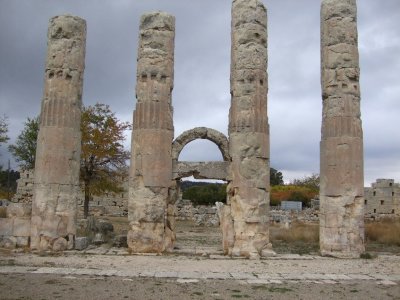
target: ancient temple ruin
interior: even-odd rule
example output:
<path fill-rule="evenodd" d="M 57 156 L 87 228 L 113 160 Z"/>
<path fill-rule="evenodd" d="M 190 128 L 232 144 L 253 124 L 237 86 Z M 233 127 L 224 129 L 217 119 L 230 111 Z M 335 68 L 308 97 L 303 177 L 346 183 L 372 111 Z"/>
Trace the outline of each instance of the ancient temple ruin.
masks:
<path fill-rule="evenodd" d="M 178 197 L 180 179 L 191 175 L 196 178 L 219 179 L 227 181 L 227 203 L 220 211 L 220 224 L 223 235 L 223 250 L 226 255 L 254 258 L 274 254 L 269 239 L 269 200 L 270 196 L 269 177 L 269 128 L 267 110 L 268 76 L 267 71 L 267 10 L 260 0 L 232 0 L 231 47 L 231 105 L 229 115 L 229 137 L 213 129 L 202 127 L 187 130 L 174 140 L 172 93 L 174 78 L 174 55 L 175 17 L 163 12 L 154 12 L 143 15 L 140 21 L 136 93 L 136 106 L 133 116 L 132 151 L 129 182 L 128 209 L 129 228 L 127 242 L 132 253 L 159 253 L 172 250 L 175 242 L 175 203 Z M 0 236 L 8 238 L 11 244 L 42 250 L 58 250 L 73 249 L 75 240 L 77 205 L 79 195 L 80 123 L 86 30 L 85 20 L 67 15 L 51 18 L 48 34 L 48 51 L 34 179 L 34 188 L 32 208 L 13 206 L 7 211 L 7 218 L 0 218 Z M 360 113 L 359 65 L 358 59 L 356 0 L 323 0 L 321 8 L 321 67 L 323 108 L 321 148 L 320 233 L 320 254 L 341 257 L 358 257 L 364 250 L 363 140 Z M 223 162 L 179 162 L 179 155 L 185 145 L 196 139 L 207 139 L 217 145 L 223 157 Z"/>
<path fill-rule="evenodd" d="M 321 150 L 320 165 L 320 248 L 322 254 L 343 257 L 357 257 L 364 252 L 364 190 L 363 167 L 363 137 L 360 110 L 359 61 L 358 53 L 357 20 L 356 0 L 323 0 L 321 10 L 321 67 L 323 108 Z"/>
<path fill-rule="evenodd" d="M 86 22 L 80 18 L 67 15 L 51 18 L 48 33 L 48 48 L 45 75 L 45 84 L 41 112 L 36 154 L 31 226 L 31 249 L 47 250 L 49 249 L 60 250 L 73 248 L 76 230 L 77 199 L 80 191 L 79 180 L 81 140 L 80 125 L 86 34 Z"/>

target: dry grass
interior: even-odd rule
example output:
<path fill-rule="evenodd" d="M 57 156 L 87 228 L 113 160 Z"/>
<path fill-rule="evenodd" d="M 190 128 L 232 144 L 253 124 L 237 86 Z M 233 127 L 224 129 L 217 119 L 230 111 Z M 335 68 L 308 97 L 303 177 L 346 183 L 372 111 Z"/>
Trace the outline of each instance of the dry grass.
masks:
<path fill-rule="evenodd" d="M 393 220 L 388 218 L 389 219 L 384 219 L 378 222 L 374 222 L 366 223 L 365 226 L 366 238 L 367 242 L 377 242 L 382 244 L 396 246 L 400 246 L 400 219 Z"/>
<path fill-rule="evenodd" d="M 0 218 L 6 218 L 7 207 L 0 207 Z"/>
<path fill-rule="evenodd" d="M 128 217 L 121 217 L 103 216 L 105 217 L 101 217 L 101 219 L 107 220 L 111 222 L 113 224 L 114 228 L 114 233 L 117 235 L 123 234 L 127 234 L 127 233 L 129 229 L 129 224 Z"/>
<path fill-rule="evenodd" d="M 287 229 L 281 227 L 271 226 L 270 234 L 271 236 L 271 240 L 278 240 L 288 242 L 300 241 L 305 242 L 319 242 L 319 228 L 318 224 L 306 224 L 298 222 L 293 223 L 291 227 Z"/>

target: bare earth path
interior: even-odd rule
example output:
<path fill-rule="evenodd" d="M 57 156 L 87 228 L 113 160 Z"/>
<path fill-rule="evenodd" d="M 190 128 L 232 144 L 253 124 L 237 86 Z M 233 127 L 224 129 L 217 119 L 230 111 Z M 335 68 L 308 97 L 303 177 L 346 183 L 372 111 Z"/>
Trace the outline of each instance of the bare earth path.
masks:
<path fill-rule="evenodd" d="M 262 299 L 400 299 L 400 256 L 392 255 L 381 255 L 374 259 L 343 260 L 313 256 L 286 255 L 260 260 L 231 259 L 216 255 L 205 257 L 173 254 L 160 256 L 124 255 L 117 249 L 103 249 L 106 255 L 86 254 L 71 252 L 58 256 L 41 256 L 33 254 L 13 253 L 2 252 L 0 256 L 0 284 L 1 290 L 0 299 L 235 299 L 239 298 Z"/>

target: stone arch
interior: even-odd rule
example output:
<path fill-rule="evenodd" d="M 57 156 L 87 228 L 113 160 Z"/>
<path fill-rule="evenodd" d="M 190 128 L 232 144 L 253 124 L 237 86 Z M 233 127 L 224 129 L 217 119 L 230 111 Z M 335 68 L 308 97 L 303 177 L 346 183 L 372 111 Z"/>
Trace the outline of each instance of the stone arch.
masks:
<path fill-rule="evenodd" d="M 172 146 L 172 157 L 173 161 L 178 161 L 179 156 L 183 148 L 189 143 L 197 139 L 206 139 L 216 144 L 221 152 L 224 161 L 230 161 L 231 159 L 229 153 L 229 143 L 227 137 L 219 131 L 210 128 L 202 127 L 198 127 L 191 129 L 184 132 L 173 141 Z"/>

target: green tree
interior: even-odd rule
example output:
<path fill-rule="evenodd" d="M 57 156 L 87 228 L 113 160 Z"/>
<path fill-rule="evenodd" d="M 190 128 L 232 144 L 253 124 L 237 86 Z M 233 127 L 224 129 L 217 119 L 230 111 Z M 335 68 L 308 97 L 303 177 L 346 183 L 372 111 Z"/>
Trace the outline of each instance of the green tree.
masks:
<path fill-rule="evenodd" d="M 9 139 L 8 134 L 7 136 L 8 130 L 7 116 L 6 118 L 5 114 L 2 118 L 0 115 L 0 146 L 2 142 L 3 143 L 6 143 Z"/>
<path fill-rule="evenodd" d="M 82 143 L 81 161 L 80 174 L 84 189 L 84 218 L 87 218 L 89 210 L 89 201 L 92 195 L 98 195 L 107 192 L 121 192 L 122 188 L 120 184 L 122 183 L 122 178 L 126 176 L 127 170 L 126 162 L 129 158 L 129 152 L 124 149 L 122 142 L 125 140 L 124 131 L 130 129 L 131 125 L 127 122 L 121 122 L 110 109 L 108 105 L 101 104 L 97 103 L 96 105 L 83 108 L 81 121 Z"/>
<path fill-rule="evenodd" d="M 316 191 L 319 191 L 320 182 L 320 178 L 319 174 L 317 174 L 313 173 L 312 175 L 303 177 L 302 179 L 294 179 L 292 183 L 291 182 L 292 185 L 303 186 L 307 187 Z"/>
<path fill-rule="evenodd" d="M 283 177 L 282 173 L 279 171 L 271 167 L 270 170 L 270 185 L 273 186 L 278 185 L 282 185 L 284 184 Z"/>
<path fill-rule="evenodd" d="M 36 148 L 37 144 L 37 140 L 39 128 L 39 117 L 33 118 L 32 119 L 28 117 L 26 122 L 24 123 L 24 127 L 22 131 L 17 138 L 15 144 L 9 146 L 8 148 L 10 152 L 14 157 L 19 164 L 20 167 L 24 169 L 33 169 L 35 164 Z"/>
<path fill-rule="evenodd" d="M 212 205 L 216 202 L 221 202 L 226 203 L 226 184 L 208 184 L 206 185 L 202 185 L 192 186 L 184 190 L 182 197 L 189 200 L 195 205 Z"/>
<path fill-rule="evenodd" d="M 20 176 L 19 172 L 12 170 L 3 170 L 2 166 L 0 166 L 0 199 L 3 198 L 7 198 L 9 201 L 11 197 L 16 191 L 17 187 L 17 181 L 20 177 Z"/>

